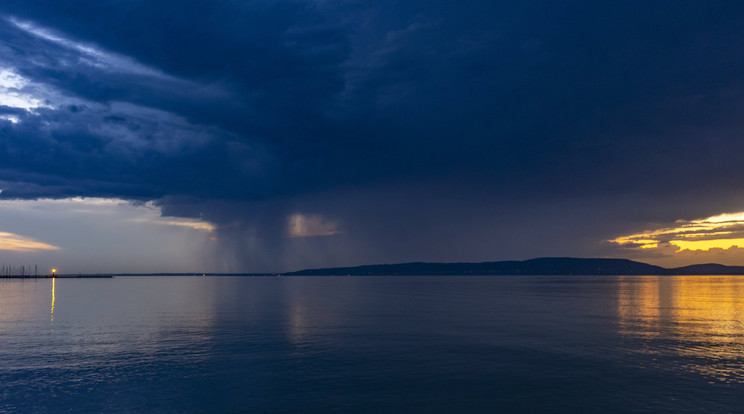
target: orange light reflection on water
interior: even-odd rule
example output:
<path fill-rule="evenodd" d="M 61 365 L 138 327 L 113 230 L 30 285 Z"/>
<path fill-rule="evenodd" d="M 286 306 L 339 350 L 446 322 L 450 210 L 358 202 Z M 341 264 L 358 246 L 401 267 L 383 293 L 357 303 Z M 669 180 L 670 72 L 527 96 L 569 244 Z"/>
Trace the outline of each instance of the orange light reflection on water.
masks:
<path fill-rule="evenodd" d="M 53 328 L 54 320 L 54 315 L 55 295 L 55 286 L 56 278 L 52 278 L 52 290 L 51 311 L 51 320 L 50 320 L 52 331 L 55 330 Z"/>
<path fill-rule="evenodd" d="M 684 357 L 684 368 L 727 382 L 744 382 L 744 366 L 740 363 L 744 358 L 744 298 L 744 278 L 733 276 L 715 276 L 637 277 L 627 276 L 620 278 L 618 289 L 618 327 L 620 335 L 642 339 L 644 346 L 637 351 L 648 353 L 660 353 L 669 351 L 670 347 L 678 355 Z"/>

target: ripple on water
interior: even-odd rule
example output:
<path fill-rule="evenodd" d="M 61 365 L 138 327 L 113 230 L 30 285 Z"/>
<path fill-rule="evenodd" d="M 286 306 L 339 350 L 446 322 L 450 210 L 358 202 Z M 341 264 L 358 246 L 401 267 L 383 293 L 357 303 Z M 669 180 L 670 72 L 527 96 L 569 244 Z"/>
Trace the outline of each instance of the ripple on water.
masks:
<path fill-rule="evenodd" d="M 13 282 L 0 284 L 0 412 L 239 412 L 243 411 L 494 412 L 661 412 L 736 411 L 744 401 L 744 317 L 741 295 L 744 277 L 564 277 L 216 278 L 136 277 L 95 281 L 59 280 L 55 284 L 53 313 L 51 284 Z"/>

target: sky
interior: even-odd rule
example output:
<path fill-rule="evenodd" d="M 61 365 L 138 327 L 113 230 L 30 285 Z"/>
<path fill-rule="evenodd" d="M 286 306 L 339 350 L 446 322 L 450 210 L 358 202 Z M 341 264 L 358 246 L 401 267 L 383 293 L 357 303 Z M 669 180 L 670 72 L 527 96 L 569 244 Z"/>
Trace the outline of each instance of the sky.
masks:
<path fill-rule="evenodd" d="M 308 268 L 384 263 L 519 260 L 545 256 L 622 257 L 670 267 L 707 262 L 744 265 L 744 117 L 744 3 L 736 1 L 564 1 L 427 1 L 138 0 L 3 0 L 0 13 L 0 264 L 58 268 L 63 272 L 283 272 Z"/>

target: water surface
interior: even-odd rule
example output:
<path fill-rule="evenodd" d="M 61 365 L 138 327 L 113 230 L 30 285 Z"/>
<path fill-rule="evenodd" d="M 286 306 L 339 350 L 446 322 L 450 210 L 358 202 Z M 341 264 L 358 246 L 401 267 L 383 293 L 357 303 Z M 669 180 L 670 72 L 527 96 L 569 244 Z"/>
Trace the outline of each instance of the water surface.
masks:
<path fill-rule="evenodd" d="M 112 279 L 0 280 L 0 412 L 536 412 L 739 412 L 744 401 L 744 276 L 646 277 L 521 277 L 119 277 Z"/>

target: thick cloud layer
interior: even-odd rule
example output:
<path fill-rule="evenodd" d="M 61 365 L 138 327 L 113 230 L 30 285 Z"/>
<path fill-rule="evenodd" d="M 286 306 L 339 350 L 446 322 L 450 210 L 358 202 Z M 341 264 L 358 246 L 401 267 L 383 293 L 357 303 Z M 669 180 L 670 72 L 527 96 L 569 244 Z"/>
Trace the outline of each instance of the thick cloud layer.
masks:
<path fill-rule="evenodd" d="M 510 259 L 552 254 L 583 256 L 619 254 L 603 241 L 674 221 L 742 210 L 740 159 L 744 92 L 740 83 L 744 67 L 744 7 L 738 2 L 626 2 L 610 5 L 588 2 L 523 2 L 518 5 L 476 1 L 338 1 L 37 1 L 6 0 L 0 7 L 0 185 L 6 198 L 93 196 L 157 201 L 166 214 L 202 218 L 217 224 L 224 257 L 222 270 L 279 270 L 370 261 Z M 291 231 L 302 222 L 302 238 Z"/>

